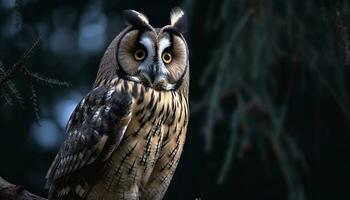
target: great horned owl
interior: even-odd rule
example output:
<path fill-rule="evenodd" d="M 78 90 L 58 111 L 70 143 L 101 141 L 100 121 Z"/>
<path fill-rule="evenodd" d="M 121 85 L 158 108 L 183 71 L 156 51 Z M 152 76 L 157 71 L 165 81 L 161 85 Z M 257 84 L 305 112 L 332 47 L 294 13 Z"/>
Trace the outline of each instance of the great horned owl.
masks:
<path fill-rule="evenodd" d="M 49 199 L 162 199 L 168 187 L 177 165 L 184 145 L 189 115 L 188 100 L 189 78 L 189 67 L 188 48 L 183 35 L 185 28 L 186 21 L 184 13 L 181 9 L 175 7 L 170 14 L 170 24 L 160 28 L 153 28 L 144 14 L 133 10 L 124 11 L 126 27 L 112 42 L 103 56 L 93 89 L 80 102 L 71 116 L 66 129 L 66 138 L 47 173 L 47 185 L 49 189 Z"/>

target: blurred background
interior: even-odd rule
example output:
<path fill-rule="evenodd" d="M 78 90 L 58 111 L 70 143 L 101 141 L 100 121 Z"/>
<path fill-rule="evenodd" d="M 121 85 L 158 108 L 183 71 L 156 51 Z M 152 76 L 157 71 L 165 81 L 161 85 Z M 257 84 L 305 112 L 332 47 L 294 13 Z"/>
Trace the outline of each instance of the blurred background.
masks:
<path fill-rule="evenodd" d="M 97 71 L 100 59 L 109 43 L 124 27 L 120 12 L 130 8 L 141 11 L 148 16 L 153 26 L 160 27 L 169 23 L 169 11 L 175 6 L 180 6 L 187 11 L 189 21 L 186 36 L 190 48 L 191 80 L 190 98 L 191 115 L 186 145 L 180 162 L 165 199 L 244 199 L 265 200 L 342 199 L 350 199 L 350 91 L 350 2 L 339 0 L 195 0 L 122 1 L 118 0 L 90 1 L 0 0 L 0 77 L 18 61 L 24 61 L 26 68 L 33 73 L 32 79 L 20 72 L 0 85 L 0 175 L 9 181 L 24 186 L 33 193 L 46 196 L 47 192 L 44 188 L 46 172 L 64 138 L 64 129 L 71 112 L 83 96 L 90 90 Z M 55 86 L 54 82 L 53 78 L 70 83 L 71 87 Z M 23 58 L 23 54 L 34 45 L 33 50 Z M 35 45 L 39 37 L 39 47 Z"/>

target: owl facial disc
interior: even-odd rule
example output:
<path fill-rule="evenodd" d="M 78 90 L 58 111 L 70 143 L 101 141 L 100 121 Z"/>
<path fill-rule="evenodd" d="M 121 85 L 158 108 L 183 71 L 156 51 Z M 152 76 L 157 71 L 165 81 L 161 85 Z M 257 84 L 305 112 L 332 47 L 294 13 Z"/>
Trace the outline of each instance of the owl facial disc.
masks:
<path fill-rule="evenodd" d="M 150 25 L 147 17 L 143 14 L 133 10 L 128 10 L 124 12 L 125 22 L 127 26 L 127 30 L 120 36 L 120 40 L 117 46 L 117 59 L 119 67 L 119 73 L 123 78 L 143 84 L 156 90 L 176 90 L 181 84 L 188 69 L 188 50 L 186 42 L 182 34 L 185 29 L 185 14 L 180 8 L 175 8 L 171 13 L 170 25 L 167 25 L 161 28 L 155 28 Z"/>

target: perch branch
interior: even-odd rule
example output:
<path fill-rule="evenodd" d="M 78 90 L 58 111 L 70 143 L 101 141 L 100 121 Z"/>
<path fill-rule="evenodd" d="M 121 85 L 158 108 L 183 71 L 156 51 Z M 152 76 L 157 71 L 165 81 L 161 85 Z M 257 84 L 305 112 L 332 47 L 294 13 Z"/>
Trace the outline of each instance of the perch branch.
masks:
<path fill-rule="evenodd" d="M 26 190 L 21 186 L 12 184 L 0 177 L 0 199 L 15 200 L 47 200 L 47 199 L 33 194 Z"/>

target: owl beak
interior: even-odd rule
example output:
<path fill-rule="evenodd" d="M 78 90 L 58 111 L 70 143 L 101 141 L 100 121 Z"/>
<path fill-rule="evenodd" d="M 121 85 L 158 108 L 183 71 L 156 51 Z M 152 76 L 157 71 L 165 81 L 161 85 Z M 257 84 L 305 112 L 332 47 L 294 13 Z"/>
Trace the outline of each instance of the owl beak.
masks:
<path fill-rule="evenodd" d="M 148 76 L 149 74 L 149 77 L 151 85 L 153 84 L 156 78 L 157 68 L 157 66 L 156 65 L 152 65 L 152 68 L 151 66 Z"/>
<path fill-rule="evenodd" d="M 149 73 L 141 73 L 141 77 L 143 77 L 141 79 L 143 83 L 149 86 L 150 86 L 152 85 L 152 81 L 148 74 Z"/>
<path fill-rule="evenodd" d="M 152 64 L 148 69 L 148 70 L 142 73 L 143 76 L 146 82 L 151 86 L 157 85 L 158 83 L 161 79 L 160 75 L 159 74 L 159 66 L 156 64 Z"/>
<path fill-rule="evenodd" d="M 141 71 L 141 75 L 144 82 L 146 82 L 147 85 L 152 86 L 154 82 L 156 74 L 156 66 L 154 65 L 150 65 L 152 66 L 149 66 L 147 70 Z"/>

